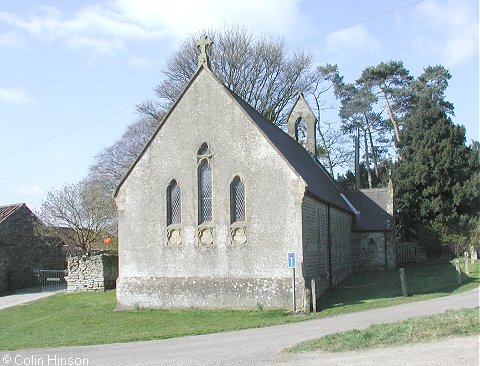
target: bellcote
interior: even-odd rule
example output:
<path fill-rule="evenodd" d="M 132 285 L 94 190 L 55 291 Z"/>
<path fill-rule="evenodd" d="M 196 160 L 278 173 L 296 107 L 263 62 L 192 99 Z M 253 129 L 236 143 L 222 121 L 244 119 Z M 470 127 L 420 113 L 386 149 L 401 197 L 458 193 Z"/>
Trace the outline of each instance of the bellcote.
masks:
<path fill-rule="evenodd" d="M 287 120 L 288 130 L 288 134 L 307 149 L 311 154 L 316 155 L 316 117 L 300 91 Z"/>

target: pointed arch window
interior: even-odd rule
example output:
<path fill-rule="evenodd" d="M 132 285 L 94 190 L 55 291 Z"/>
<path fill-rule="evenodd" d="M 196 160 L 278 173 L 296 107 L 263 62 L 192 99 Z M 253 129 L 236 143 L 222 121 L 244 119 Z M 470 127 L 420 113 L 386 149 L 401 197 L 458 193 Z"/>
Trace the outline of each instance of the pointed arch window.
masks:
<path fill-rule="evenodd" d="M 236 176 L 230 185 L 230 209 L 231 223 L 240 222 L 245 221 L 245 187 L 239 176 Z"/>
<path fill-rule="evenodd" d="M 198 159 L 199 163 L 198 168 L 198 220 L 199 224 L 210 223 L 212 220 L 212 175 L 211 158 L 212 154 L 208 145 L 204 142 L 198 152 Z"/>
<path fill-rule="evenodd" d="M 173 179 L 167 188 L 167 225 L 176 224 L 181 224 L 181 191 L 179 186 L 175 179 Z"/>

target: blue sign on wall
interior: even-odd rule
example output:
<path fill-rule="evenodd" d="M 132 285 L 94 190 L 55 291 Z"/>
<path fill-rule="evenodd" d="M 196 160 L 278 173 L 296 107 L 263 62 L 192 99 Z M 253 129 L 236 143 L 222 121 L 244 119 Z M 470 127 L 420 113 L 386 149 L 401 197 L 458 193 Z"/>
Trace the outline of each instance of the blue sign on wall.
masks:
<path fill-rule="evenodd" d="M 288 259 L 288 267 L 291 268 L 295 268 L 296 266 L 296 256 L 294 252 L 289 252 L 287 257 Z"/>

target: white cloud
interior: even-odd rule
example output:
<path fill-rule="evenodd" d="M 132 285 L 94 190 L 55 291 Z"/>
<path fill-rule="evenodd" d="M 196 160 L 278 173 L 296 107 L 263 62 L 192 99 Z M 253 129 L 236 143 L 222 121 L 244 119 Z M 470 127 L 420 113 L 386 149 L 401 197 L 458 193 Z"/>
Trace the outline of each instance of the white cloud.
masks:
<path fill-rule="evenodd" d="M 18 31 L 23 31 L 24 35 L 29 35 L 46 42 L 51 42 L 59 40 L 71 47 L 78 48 L 89 48 L 99 54 L 109 54 L 124 47 L 124 40 L 134 38 L 146 39 L 156 37 L 158 32 L 145 29 L 140 25 L 128 22 L 120 15 L 104 6 L 84 6 L 71 19 L 66 19 L 62 12 L 52 7 L 36 7 L 34 14 L 23 18 L 9 12 L 0 12 L 0 20 L 8 24 Z"/>
<path fill-rule="evenodd" d="M 469 59 L 478 55 L 478 18 L 475 14 L 479 11 L 473 5 L 473 1 L 463 0 L 448 0 L 444 1 L 436 0 L 429 0 L 419 5 L 417 9 L 416 18 L 417 22 L 427 29 L 422 36 L 413 40 L 413 44 L 424 52 L 433 53 L 441 50 L 445 62 L 448 67 L 456 66 Z"/>
<path fill-rule="evenodd" d="M 25 48 L 24 47 L 25 45 L 23 40 L 21 36 L 16 32 L 6 32 L 0 34 L 0 46 L 15 47 Z"/>
<path fill-rule="evenodd" d="M 326 37 L 327 51 L 341 55 L 348 55 L 362 51 L 376 51 L 380 49 L 380 43 L 376 37 L 373 34 L 369 33 L 363 25 L 356 25 L 356 26 L 345 29 L 330 34 Z"/>
<path fill-rule="evenodd" d="M 17 192 L 21 195 L 28 196 L 40 196 L 44 193 L 42 189 L 37 185 L 29 185 L 25 186 L 20 186 L 16 187 Z"/>
<path fill-rule="evenodd" d="M 129 40 L 144 40 L 168 38 L 176 43 L 190 33 L 206 28 L 219 26 L 225 23 L 239 23 L 260 32 L 281 35 L 291 30 L 292 25 L 299 26 L 305 23 L 298 9 L 299 0 L 250 0 L 236 1 L 214 0 L 186 0 L 164 2 L 145 0 L 116 0 L 106 3 L 82 6 L 74 15 L 68 17 L 56 8 L 44 6 L 34 8 L 33 13 L 24 17 L 8 12 L 0 12 L 0 21 L 10 25 L 14 30 L 46 42 L 61 41 L 72 47 L 89 48 L 97 53 L 106 54 L 123 49 Z"/>
<path fill-rule="evenodd" d="M 0 102 L 15 103 L 31 103 L 32 101 L 25 91 L 19 88 L 6 88 L 0 87 Z"/>
<path fill-rule="evenodd" d="M 114 54 L 118 50 L 125 48 L 123 42 L 117 39 L 108 40 L 100 38 L 97 39 L 90 37 L 77 36 L 70 39 L 66 40 L 67 45 L 73 48 L 84 48 L 93 50 L 96 54 L 101 55 L 109 55 Z"/>
<path fill-rule="evenodd" d="M 299 0 L 248 0 L 238 1 L 216 0 L 186 0 L 163 2 L 144 0 L 116 0 L 115 6 L 120 14 L 131 21 L 142 25 L 150 29 L 159 29 L 178 40 L 184 38 L 186 34 L 206 28 L 219 26 L 225 23 L 239 23 L 260 32 L 266 32 L 279 35 L 284 34 L 286 30 L 291 30 L 293 25 L 297 27 L 301 26 L 303 20 L 298 8 Z"/>

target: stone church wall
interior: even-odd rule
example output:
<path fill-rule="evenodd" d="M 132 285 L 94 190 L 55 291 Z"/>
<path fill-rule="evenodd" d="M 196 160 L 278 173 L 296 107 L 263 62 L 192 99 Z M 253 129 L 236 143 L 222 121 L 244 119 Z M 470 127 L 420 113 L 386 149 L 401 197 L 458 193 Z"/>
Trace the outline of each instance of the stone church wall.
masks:
<path fill-rule="evenodd" d="M 352 247 L 351 236 L 352 216 L 344 212 L 333 207 L 330 209 L 331 221 L 331 253 L 332 275 L 332 285 L 335 286 L 351 275 L 352 271 Z"/>
<path fill-rule="evenodd" d="M 157 134 L 117 193 L 116 199 L 119 221 L 119 247 L 120 265 L 117 286 L 117 306 L 121 308 L 136 307 L 205 307 L 254 308 L 258 302 L 266 307 L 291 307 L 291 270 L 287 265 L 287 252 L 296 251 L 298 264 L 302 263 L 302 212 L 301 208 L 305 185 L 245 113 L 212 77 L 203 72 L 198 74 L 177 105 L 168 116 Z M 212 183 L 213 189 L 211 232 L 211 241 L 203 244 L 199 239 L 203 226 L 198 224 L 198 189 L 197 152 L 205 141 L 211 150 Z M 237 227 L 230 222 L 230 184 L 237 175 L 245 185 L 245 222 L 240 223 L 245 233 L 244 240 L 235 241 L 232 235 Z M 181 223 L 167 227 L 166 201 L 167 187 L 174 178 L 181 190 Z M 303 276 L 297 275 L 297 299 L 301 299 L 303 288 Z M 171 229 L 176 231 L 174 242 L 168 240 Z"/>
<path fill-rule="evenodd" d="M 395 268 L 394 238 L 392 232 L 352 232 L 353 250 L 355 261 L 355 265 L 354 270 L 358 272 L 365 271 L 375 271 L 390 270 Z"/>
<path fill-rule="evenodd" d="M 332 278 L 331 280 L 333 287 L 348 277 L 352 272 L 352 248 L 350 236 L 351 228 L 351 215 L 330 206 L 330 249 L 328 237 L 329 233 L 328 226 L 328 214 L 329 210 L 327 205 L 309 196 L 305 196 L 303 203 L 303 233 L 304 251 L 303 274 L 305 279 L 306 287 L 310 286 L 311 280 L 315 280 L 316 299 L 330 287 L 330 274 Z M 330 254 L 331 270 L 329 267 L 329 256 Z"/>
<path fill-rule="evenodd" d="M 328 257 L 328 229 L 327 225 L 328 215 L 328 206 L 320 202 L 309 196 L 305 196 L 303 203 L 303 236 L 304 250 L 303 275 L 308 286 L 313 279 L 316 284 L 316 296 L 317 298 L 325 291 L 329 288 L 330 280 Z"/>

